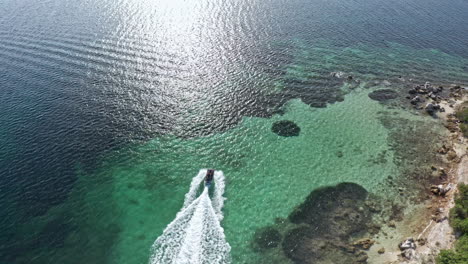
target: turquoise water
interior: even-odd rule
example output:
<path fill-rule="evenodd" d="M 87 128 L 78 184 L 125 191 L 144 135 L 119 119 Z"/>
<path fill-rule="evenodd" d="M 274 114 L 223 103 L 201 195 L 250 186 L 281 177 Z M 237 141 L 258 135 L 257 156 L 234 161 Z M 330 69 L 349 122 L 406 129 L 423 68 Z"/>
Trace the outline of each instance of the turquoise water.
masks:
<path fill-rule="evenodd" d="M 172 137 L 159 138 L 107 157 L 97 173 L 79 175 L 80 179 L 76 186 L 76 193 L 68 202 L 72 208 L 77 207 L 75 203 L 86 203 L 85 210 L 78 212 L 79 224 L 90 228 L 88 236 L 105 237 L 111 230 L 108 226 L 116 226 L 118 230 L 111 250 L 107 251 L 109 263 L 143 263 L 148 258 L 151 245 L 180 209 L 192 178 L 200 168 L 209 167 L 222 168 L 226 176 L 226 199 L 224 211 L 225 217 L 222 223 L 227 239 L 232 248 L 231 255 L 234 263 L 256 263 L 262 256 L 252 251 L 251 243 L 255 229 L 273 224 L 276 218 L 286 218 L 295 206 L 301 203 L 311 190 L 323 186 L 334 185 L 341 182 L 355 182 L 369 190 L 390 197 L 398 191 L 392 188 L 383 193 L 381 187 L 388 176 L 398 175 L 399 169 L 393 162 L 393 153 L 388 144 L 388 132 L 379 121 L 379 115 L 395 115 L 384 106 L 367 97 L 368 90 L 360 88 L 346 96 L 344 102 L 331 105 L 324 109 L 313 109 L 298 100 L 292 100 L 285 107 L 284 116 L 276 115 L 271 118 L 244 118 L 239 126 L 227 132 L 195 139 L 180 139 Z M 292 120 L 302 128 L 299 137 L 283 138 L 271 132 L 272 122 L 285 119 Z M 398 116 L 410 120 L 426 120 L 397 109 Z M 90 189 L 90 182 L 94 179 L 106 179 Z M 372 162 L 383 153 L 386 162 Z M 61 251 L 57 251 L 58 256 L 68 256 Z M 97 247 L 103 241 L 95 241 Z"/>
<path fill-rule="evenodd" d="M 361 185 L 371 194 L 397 200 L 405 207 L 415 201 L 398 195 L 398 186 L 387 185 L 389 176 L 400 182 L 413 167 L 424 165 L 401 162 L 410 159 L 402 149 L 414 149 L 423 159 L 437 137 L 402 135 L 407 131 L 440 135 L 439 121 L 407 109 L 406 92 L 413 84 L 429 81 L 437 85 L 468 84 L 468 62 L 466 44 L 466 2 L 398 1 L 185 1 L 54 1 L 46 2 L 6 1 L 0 15 L 0 210 L 2 216 L 0 263 L 148 263 L 152 245 L 181 209 L 192 178 L 203 168 L 215 168 L 224 171 L 226 182 L 223 227 L 233 263 L 288 263 L 281 246 L 264 252 L 254 250 L 253 242 L 256 231 L 284 220 L 313 191 L 320 187 L 352 182 Z M 300 129 L 299 136 L 283 137 L 272 132 L 273 123 L 284 120 L 293 121 Z M 398 98 L 382 103 L 369 99 L 368 92 L 382 88 L 396 90 Z M 387 122 L 394 117 L 398 122 Z"/>

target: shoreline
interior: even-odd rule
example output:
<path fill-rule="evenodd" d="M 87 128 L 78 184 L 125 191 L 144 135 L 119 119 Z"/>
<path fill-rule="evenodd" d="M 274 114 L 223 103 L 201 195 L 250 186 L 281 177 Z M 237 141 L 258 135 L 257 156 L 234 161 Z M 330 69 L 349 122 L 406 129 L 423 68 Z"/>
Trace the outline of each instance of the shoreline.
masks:
<path fill-rule="evenodd" d="M 449 249 L 453 247 L 455 240 L 455 236 L 452 228 L 449 223 L 449 211 L 455 205 L 454 201 L 458 183 L 468 183 L 468 141 L 460 130 L 457 122 L 452 119 L 453 114 L 468 100 L 468 96 L 464 95 L 457 98 L 452 96 L 442 99 L 438 103 L 445 111 L 437 113 L 437 116 L 448 130 L 447 142 L 441 142 L 450 146 L 448 147 L 443 146 L 445 153 L 441 153 L 446 161 L 444 168 L 435 168 L 433 165 L 433 170 L 444 172 L 446 176 L 440 183 L 444 186 L 451 184 L 452 188 L 446 195 L 440 196 L 431 193 L 431 197 L 429 201 L 423 203 L 413 212 L 401 222 L 389 224 L 378 233 L 375 237 L 376 242 L 368 251 L 368 263 L 397 264 L 435 263 L 440 250 Z M 413 238 L 415 242 L 416 247 L 409 257 L 403 256 L 402 252 L 399 248 L 399 244 L 409 238 Z M 450 156 L 446 154 L 452 150 L 456 155 Z M 391 237 L 387 238 L 387 233 L 392 233 Z M 418 108 L 416 109 L 424 111 L 424 109 Z"/>

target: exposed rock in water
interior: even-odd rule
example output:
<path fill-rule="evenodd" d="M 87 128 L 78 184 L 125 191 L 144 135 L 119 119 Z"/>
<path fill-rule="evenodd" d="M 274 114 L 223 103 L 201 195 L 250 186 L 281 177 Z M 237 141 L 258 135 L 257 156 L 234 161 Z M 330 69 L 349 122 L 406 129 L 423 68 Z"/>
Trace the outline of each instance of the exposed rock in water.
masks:
<path fill-rule="evenodd" d="M 454 160 L 458 158 L 458 156 L 454 150 L 452 149 L 448 151 L 447 154 L 447 159 L 450 161 Z"/>
<path fill-rule="evenodd" d="M 412 102 L 410 103 L 414 105 L 418 104 L 418 103 L 423 101 L 420 96 L 414 96 L 416 97 L 412 98 L 410 102 Z"/>
<path fill-rule="evenodd" d="M 298 136 L 300 133 L 300 127 L 295 124 L 294 122 L 286 120 L 281 120 L 283 121 L 278 121 L 273 124 L 272 127 L 272 132 L 273 132 L 281 136 L 286 137 Z"/>
<path fill-rule="evenodd" d="M 263 250 L 277 247 L 280 243 L 282 238 L 280 232 L 276 229 L 272 227 L 266 227 L 256 231 L 254 237 L 254 245 L 255 249 L 259 250 Z"/>
<path fill-rule="evenodd" d="M 400 251 L 401 249 L 402 251 L 408 249 L 415 249 L 416 247 L 416 243 L 415 245 L 414 240 L 413 238 L 409 238 L 407 239 L 403 242 L 399 244 Z"/>
<path fill-rule="evenodd" d="M 412 260 L 415 255 L 416 254 L 415 249 L 407 249 L 403 251 L 402 252 L 402 256 L 406 258 L 407 259 Z"/>
<path fill-rule="evenodd" d="M 437 111 L 441 109 L 439 104 L 428 103 L 425 108 L 426 112 L 431 115 L 434 115 Z"/>
<path fill-rule="evenodd" d="M 339 71 L 337 72 L 331 72 L 330 75 L 337 78 L 343 78 L 345 74 L 344 72 Z"/>
<path fill-rule="evenodd" d="M 409 238 L 403 242 L 399 244 L 399 248 L 402 252 L 402 256 L 408 259 L 412 259 L 415 255 L 416 243 L 415 245 L 414 240 L 413 238 Z"/>
<path fill-rule="evenodd" d="M 372 99 L 378 101 L 385 101 L 397 98 L 398 97 L 398 93 L 393 90 L 389 89 L 382 89 L 371 92 L 368 96 Z"/>
<path fill-rule="evenodd" d="M 451 183 L 445 186 L 441 185 L 435 185 L 431 186 L 431 192 L 435 194 L 436 195 L 443 196 L 449 192 L 452 188 L 452 184 Z"/>
<path fill-rule="evenodd" d="M 448 153 L 451 149 L 452 148 L 448 147 L 444 144 L 441 148 L 437 150 L 437 153 L 442 154 L 444 155 Z"/>
<path fill-rule="evenodd" d="M 368 250 L 375 242 L 375 241 L 369 238 L 362 238 L 364 239 L 360 239 L 352 243 L 353 246 L 359 248 L 366 250 Z"/>

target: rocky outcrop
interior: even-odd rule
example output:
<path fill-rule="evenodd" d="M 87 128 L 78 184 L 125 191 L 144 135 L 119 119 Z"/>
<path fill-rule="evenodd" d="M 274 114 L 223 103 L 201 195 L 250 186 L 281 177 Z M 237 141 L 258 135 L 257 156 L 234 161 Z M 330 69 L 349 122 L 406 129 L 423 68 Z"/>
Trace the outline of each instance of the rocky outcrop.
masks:
<path fill-rule="evenodd" d="M 402 256 L 407 259 L 411 259 L 415 256 L 416 252 L 415 253 L 416 245 L 413 238 L 408 238 L 403 242 L 399 244 L 399 248 L 401 251 Z"/>
<path fill-rule="evenodd" d="M 362 238 L 364 239 L 360 239 L 352 243 L 352 247 L 353 246 L 360 249 L 368 250 L 375 242 L 375 241 L 370 238 Z"/>
<path fill-rule="evenodd" d="M 434 114 L 441 109 L 440 105 L 431 103 L 428 103 L 425 107 L 426 112 L 431 115 L 435 115 Z"/>
<path fill-rule="evenodd" d="M 434 194 L 441 196 L 445 196 L 453 187 L 451 183 L 450 184 L 443 186 L 445 185 L 432 185 L 431 188 L 431 192 Z"/>

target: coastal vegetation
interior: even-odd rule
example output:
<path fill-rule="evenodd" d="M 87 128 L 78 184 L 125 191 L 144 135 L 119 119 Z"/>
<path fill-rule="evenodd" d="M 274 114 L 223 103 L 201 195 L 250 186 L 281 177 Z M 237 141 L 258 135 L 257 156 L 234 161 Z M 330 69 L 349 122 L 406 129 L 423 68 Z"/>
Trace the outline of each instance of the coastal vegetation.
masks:
<path fill-rule="evenodd" d="M 460 110 L 456 113 L 456 117 L 460 120 L 460 122 L 459 126 L 462 132 L 465 137 L 468 137 L 468 107 L 465 106 L 465 107 Z"/>
<path fill-rule="evenodd" d="M 450 214 L 450 223 L 459 237 L 455 244 L 454 249 L 450 250 L 442 250 L 437 260 L 437 264 L 459 264 L 468 263 L 468 185 L 460 184 L 458 187 L 459 191 L 458 196 L 455 200 L 455 207 L 451 209 Z M 468 110 L 464 112 L 468 114 Z"/>

